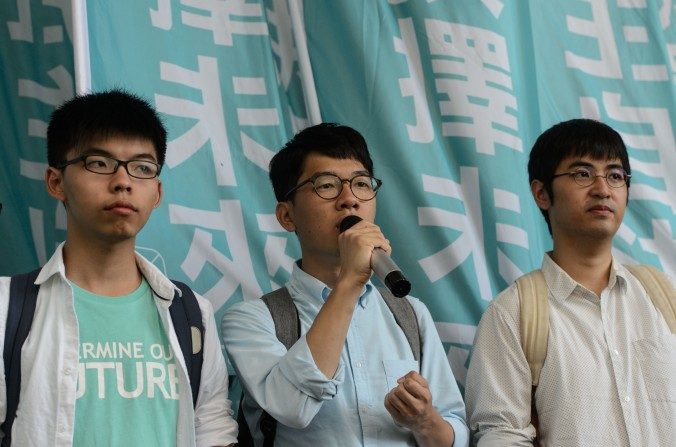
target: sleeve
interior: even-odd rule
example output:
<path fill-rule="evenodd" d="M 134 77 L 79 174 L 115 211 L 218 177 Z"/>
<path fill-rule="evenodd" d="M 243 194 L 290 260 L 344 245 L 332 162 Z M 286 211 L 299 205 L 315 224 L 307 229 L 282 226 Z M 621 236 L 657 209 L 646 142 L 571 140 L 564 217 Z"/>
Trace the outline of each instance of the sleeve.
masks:
<path fill-rule="evenodd" d="M 195 423 L 196 443 L 197 447 L 207 447 L 229 445 L 237 442 L 237 424 L 232 415 L 231 403 L 228 399 L 228 375 L 218 336 L 212 307 L 209 301 L 199 296 L 198 300 L 202 313 L 204 328 L 204 355 L 199 393 L 195 410 Z"/>
<path fill-rule="evenodd" d="M 469 431 L 466 420 L 465 406 L 456 381 L 450 366 L 436 327 L 427 307 L 417 299 L 411 298 L 411 302 L 414 307 L 418 321 L 422 344 L 422 356 L 421 374 L 428 382 L 435 408 L 444 419 L 453 427 L 455 438 L 454 447 L 465 447 L 469 445 Z"/>
<path fill-rule="evenodd" d="M 498 296 L 485 312 L 478 327 L 467 377 L 465 394 L 471 429 L 477 446 L 532 446 L 535 436 L 535 429 L 531 423 L 531 373 L 520 343 L 518 298 L 515 285 L 502 294 L 506 295 Z M 509 299 L 507 305 L 503 306 L 505 299 Z"/>
<path fill-rule="evenodd" d="M 226 312 L 222 320 L 222 332 L 227 353 L 246 391 L 260 407 L 281 423 L 292 428 L 304 428 L 309 424 L 320 409 L 324 401 L 333 399 L 344 379 L 344 366 L 341 362 L 333 378 L 326 378 L 316 365 L 310 351 L 304 333 L 288 351 L 276 337 L 274 323 L 269 311 L 262 300 L 253 300 L 236 304 Z"/>

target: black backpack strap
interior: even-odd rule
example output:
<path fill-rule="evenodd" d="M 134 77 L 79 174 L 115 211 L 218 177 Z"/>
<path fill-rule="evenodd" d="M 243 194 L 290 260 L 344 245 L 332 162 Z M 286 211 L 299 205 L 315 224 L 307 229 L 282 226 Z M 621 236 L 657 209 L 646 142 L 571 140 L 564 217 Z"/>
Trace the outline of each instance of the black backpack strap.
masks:
<path fill-rule="evenodd" d="M 193 403 L 195 408 L 200 387 L 203 356 L 204 326 L 202 320 L 202 314 L 196 297 L 190 287 L 180 281 L 171 281 L 181 290 L 181 297 L 176 291 L 169 309 L 175 332 L 184 358 L 190 381 Z"/>
<path fill-rule="evenodd" d="M 288 350 L 300 337 L 300 321 L 297 309 L 286 287 L 283 287 L 260 297 L 268 308 L 273 320 L 275 327 L 275 333 L 277 338 Z M 276 434 L 277 421 L 264 410 L 259 420 L 259 426 L 263 436 L 263 447 L 273 447 Z M 249 447 L 253 446 L 253 439 L 247 423 L 244 417 L 242 407 L 243 395 L 239 407 L 237 420 L 239 427 L 238 446 L 243 447 Z"/>
<path fill-rule="evenodd" d="M 4 435 L 1 445 L 7 447 L 11 446 L 11 438 L 12 426 L 16 416 L 20 396 L 21 380 L 21 349 L 30 331 L 35 311 L 39 286 L 34 284 L 41 269 L 37 269 L 32 272 L 13 276 L 10 281 L 10 288 L 3 354 L 7 403 L 7 409 L 5 419 L 0 427 Z"/>
<path fill-rule="evenodd" d="M 238 408 L 237 419 L 238 428 L 237 447 L 254 447 L 253 440 L 248 424 L 244 416 L 243 407 L 243 394 L 241 395 L 239 404 Z"/>
<path fill-rule="evenodd" d="M 418 323 L 415 312 L 412 305 L 405 297 L 401 298 L 395 297 L 388 289 L 379 287 L 378 289 L 387 305 L 394 316 L 395 320 L 402 330 L 413 352 L 414 359 L 419 362 L 419 367 L 421 367 L 422 347 Z"/>

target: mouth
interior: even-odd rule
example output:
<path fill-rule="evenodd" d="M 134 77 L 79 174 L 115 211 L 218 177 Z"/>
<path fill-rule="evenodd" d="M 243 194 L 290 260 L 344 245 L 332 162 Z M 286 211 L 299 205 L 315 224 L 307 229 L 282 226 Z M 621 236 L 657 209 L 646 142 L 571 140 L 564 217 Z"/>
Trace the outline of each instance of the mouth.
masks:
<path fill-rule="evenodd" d="M 116 201 L 106 206 L 103 210 L 114 212 L 118 214 L 122 214 L 127 215 L 138 211 L 136 207 L 129 202 L 123 201 Z"/>
<path fill-rule="evenodd" d="M 603 205 L 596 205 L 589 208 L 588 211 L 596 214 L 600 214 L 605 215 L 614 214 L 614 210 L 611 207 Z"/>

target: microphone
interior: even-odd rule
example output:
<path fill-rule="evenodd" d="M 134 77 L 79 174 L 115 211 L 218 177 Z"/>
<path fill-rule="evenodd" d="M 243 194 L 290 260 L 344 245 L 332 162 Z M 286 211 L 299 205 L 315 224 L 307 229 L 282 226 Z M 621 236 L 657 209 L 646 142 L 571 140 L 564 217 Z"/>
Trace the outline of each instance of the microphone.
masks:
<path fill-rule="evenodd" d="M 399 268 L 385 251 L 380 248 L 376 248 L 372 251 L 371 260 L 371 267 L 375 274 L 396 297 L 404 297 L 411 291 L 411 283 L 405 277 Z M 353 226 L 363 219 L 355 215 L 347 215 L 340 223 L 339 228 L 340 234 Z"/>

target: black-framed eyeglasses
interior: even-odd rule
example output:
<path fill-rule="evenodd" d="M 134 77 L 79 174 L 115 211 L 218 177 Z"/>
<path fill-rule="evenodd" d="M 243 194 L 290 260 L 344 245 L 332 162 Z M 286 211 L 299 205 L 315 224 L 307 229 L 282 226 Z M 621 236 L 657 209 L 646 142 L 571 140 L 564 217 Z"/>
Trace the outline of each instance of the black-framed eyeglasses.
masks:
<path fill-rule="evenodd" d="M 119 166 L 123 166 L 128 174 L 132 177 L 140 179 L 152 179 L 158 176 L 161 170 L 161 166 L 153 161 L 142 159 L 124 161 L 101 155 L 83 155 L 67 161 L 56 168 L 63 170 L 67 166 L 81 162 L 83 162 L 85 169 L 96 174 L 111 175 L 118 171 Z"/>
<path fill-rule="evenodd" d="M 285 194 L 285 200 L 301 187 L 307 183 L 311 183 L 316 194 L 323 199 L 328 200 L 337 198 L 342 192 L 344 183 L 349 183 L 351 192 L 354 196 L 360 200 L 367 201 L 374 198 L 382 184 L 381 180 L 371 176 L 363 174 L 358 174 L 348 179 L 343 179 L 332 173 L 321 172 L 315 174 L 306 180 L 298 184 Z"/>
<path fill-rule="evenodd" d="M 628 182 L 631 176 L 622 168 L 612 168 L 607 171 L 605 175 L 597 174 L 596 170 L 592 167 L 579 167 L 572 171 L 553 175 L 553 178 L 568 175 L 572 177 L 576 184 L 585 187 L 590 186 L 595 182 L 597 177 L 602 177 L 611 188 L 619 188 L 625 186 Z"/>

